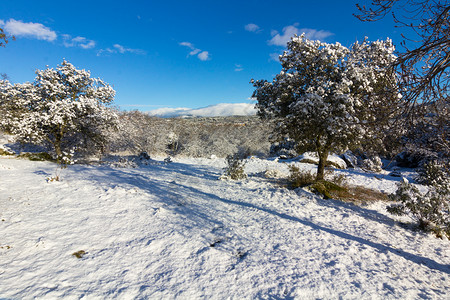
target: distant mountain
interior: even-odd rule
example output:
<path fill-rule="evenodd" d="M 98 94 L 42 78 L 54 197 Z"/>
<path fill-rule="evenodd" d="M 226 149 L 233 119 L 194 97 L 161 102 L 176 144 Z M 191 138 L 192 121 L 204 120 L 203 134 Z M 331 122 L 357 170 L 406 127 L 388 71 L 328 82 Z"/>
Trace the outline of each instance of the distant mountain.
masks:
<path fill-rule="evenodd" d="M 147 112 L 149 115 L 154 116 L 166 118 L 175 117 L 209 117 L 232 116 L 245 116 L 256 115 L 256 109 L 254 108 L 254 104 L 242 103 L 222 103 L 215 105 L 211 105 L 206 107 L 194 109 L 186 108 L 161 108 L 153 110 Z"/>

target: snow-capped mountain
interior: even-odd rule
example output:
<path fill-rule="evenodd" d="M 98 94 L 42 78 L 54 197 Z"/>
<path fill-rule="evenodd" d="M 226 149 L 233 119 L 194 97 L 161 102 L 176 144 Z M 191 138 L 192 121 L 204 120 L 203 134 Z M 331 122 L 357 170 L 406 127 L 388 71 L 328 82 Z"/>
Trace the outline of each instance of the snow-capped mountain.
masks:
<path fill-rule="evenodd" d="M 149 111 L 147 113 L 152 116 L 163 117 L 207 117 L 230 116 L 239 116 L 256 115 L 256 110 L 254 104 L 244 103 L 219 103 L 221 104 L 211 105 L 206 107 L 194 109 L 188 108 L 161 108 Z"/>

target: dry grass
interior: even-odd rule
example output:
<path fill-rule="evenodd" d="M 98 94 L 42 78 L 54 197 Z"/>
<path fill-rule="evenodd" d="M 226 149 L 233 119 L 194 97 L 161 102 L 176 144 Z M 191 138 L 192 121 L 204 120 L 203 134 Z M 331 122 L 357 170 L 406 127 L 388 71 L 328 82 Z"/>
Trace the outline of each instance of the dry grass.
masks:
<path fill-rule="evenodd" d="M 11 156 L 15 154 L 12 152 L 10 152 L 2 148 L 0 148 L 0 156 Z"/>
<path fill-rule="evenodd" d="M 370 189 L 360 186 L 354 186 L 350 187 L 346 187 L 342 190 L 337 190 L 329 191 L 333 199 L 341 200 L 341 201 L 353 203 L 358 205 L 365 204 L 377 201 L 389 201 L 388 195 L 381 192 Z"/>

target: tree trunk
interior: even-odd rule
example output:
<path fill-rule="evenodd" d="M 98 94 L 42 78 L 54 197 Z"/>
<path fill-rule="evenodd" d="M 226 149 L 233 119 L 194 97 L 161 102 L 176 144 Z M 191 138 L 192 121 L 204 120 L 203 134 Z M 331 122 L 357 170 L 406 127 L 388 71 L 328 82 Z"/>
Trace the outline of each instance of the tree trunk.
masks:
<path fill-rule="evenodd" d="M 61 140 L 59 136 L 57 135 L 55 138 L 54 145 L 56 156 L 57 161 L 59 164 L 62 157 Z"/>
<path fill-rule="evenodd" d="M 323 150 L 325 151 L 318 151 L 319 161 L 316 178 L 316 181 L 323 180 L 324 178 L 325 165 L 326 165 L 328 155 L 329 151 L 327 150 Z"/>
<path fill-rule="evenodd" d="M 59 127 L 58 130 L 56 130 L 54 138 L 53 145 L 55 150 L 57 163 L 59 163 L 63 156 L 61 144 L 62 144 L 63 134 L 63 128 Z"/>

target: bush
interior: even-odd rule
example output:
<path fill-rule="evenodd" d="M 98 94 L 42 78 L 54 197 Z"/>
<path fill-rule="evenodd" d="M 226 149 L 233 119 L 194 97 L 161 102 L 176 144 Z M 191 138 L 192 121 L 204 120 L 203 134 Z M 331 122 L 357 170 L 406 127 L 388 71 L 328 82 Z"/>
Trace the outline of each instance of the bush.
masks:
<path fill-rule="evenodd" d="M 426 185 L 439 186 L 443 186 L 448 185 L 449 177 L 449 171 L 450 171 L 446 165 L 437 161 L 430 161 L 422 165 L 422 167 L 417 170 L 418 176 L 415 178 L 418 183 Z"/>
<path fill-rule="evenodd" d="M 289 184 L 289 186 L 293 189 L 310 185 L 315 182 L 315 176 L 309 172 L 301 171 L 300 170 L 297 166 L 291 165 L 289 166 L 290 174 L 288 178 Z"/>
<path fill-rule="evenodd" d="M 391 213 L 397 215 L 408 215 L 418 221 L 419 228 L 425 230 L 432 230 L 439 236 L 446 234 L 450 239 L 450 210 L 449 189 L 448 183 L 440 186 L 436 186 L 430 185 L 427 193 L 422 194 L 415 185 L 411 184 L 405 180 L 399 184 L 398 188 L 395 194 L 390 195 L 391 200 L 398 202 L 387 207 L 387 210 Z"/>
<path fill-rule="evenodd" d="M 229 178 L 235 180 L 239 180 L 247 178 L 247 176 L 244 171 L 245 163 L 241 154 L 237 152 L 238 153 L 232 154 L 234 155 L 229 155 L 226 157 L 227 165 L 228 165 L 225 169 L 224 177 Z"/>

